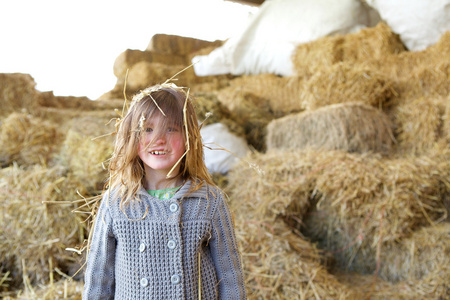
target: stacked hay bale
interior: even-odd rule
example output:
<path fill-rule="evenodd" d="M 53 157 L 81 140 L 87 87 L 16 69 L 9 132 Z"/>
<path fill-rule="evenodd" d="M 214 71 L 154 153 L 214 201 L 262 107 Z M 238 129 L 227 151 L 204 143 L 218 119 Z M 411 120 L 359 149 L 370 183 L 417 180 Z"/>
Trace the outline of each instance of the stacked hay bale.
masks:
<path fill-rule="evenodd" d="M 326 37 L 297 47 L 293 60 L 297 72 L 295 76 L 281 77 L 269 74 L 196 78 L 192 68 L 178 74 L 176 84 L 189 86 L 194 97 L 199 120 L 205 124 L 222 122 L 253 146 L 255 152 L 242 160 L 226 177 L 217 179 L 230 197 L 230 204 L 235 216 L 236 233 L 240 247 L 249 299 L 416 299 L 420 298 L 437 299 L 448 297 L 449 257 L 450 158 L 449 33 L 444 34 L 438 43 L 421 52 L 409 52 L 385 23 L 356 33 Z M 73 210 L 86 210 L 73 200 L 81 199 L 74 191 L 90 198 L 100 193 L 107 175 L 102 165 L 110 153 L 115 109 L 122 110 L 126 70 L 128 74 L 126 98 L 142 87 L 163 82 L 188 65 L 196 51 L 205 54 L 223 43 L 156 34 L 145 51 L 127 50 L 117 58 L 113 69 L 118 79 L 116 87 L 96 101 L 78 98 L 60 98 L 34 90 L 34 82 L 24 75 L 6 75 L 9 91 L 0 100 L 8 105 L 8 112 L 0 116 L 2 142 L 10 138 L 10 128 L 27 119 L 31 127 L 18 136 L 40 136 L 35 126 L 40 126 L 55 137 L 44 136 L 34 142 L 16 137 L 14 150 L 1 154 L 0 188 L 25 191 L 20 195 L 3 195 L 2 221 L 11 223 L 2 230 L 1 258 L 7 268 L 0 269 L 2 295 L 14 296 L 14 290 L 25 289 L 24 294 L 43 298 L 65 293 L 76 299 L 80 296 L 80 286 L 74 283 L 73 294 L 59 277 L 71 274 L 80 257 L 64 248 L 76 248 L 85 240 L 87 231 L 82 222 L 89 214 L 68 214 Z M 26 153 L 32 145 L 43 151 L 38 160 Z M 38 223 L 45 234 L 36 235 L 31 225 Z M 70 224 L 54 230 L 62 216 Z M 28 241 L 11 238 L 12 233 L 23 237 L 28 234 Z M 32 251 L 42 254 L 32 258 L 23 255 Z M 32 288 L 38 282 L 44 289 Z M 21 224 L 15 220 L 30 218 Z"/>
<path fill-rule="evenodd" d="M 432 299 L 448 297 L 448 286 L 444 279 L 450 276 L 448 268 L 437 264 L 447 264 L 450 247 L 448 226 L 444 224 L 448 215 L 448 196 L 450 192 L 450 158 L 448 134 L 448 89 L 449 85 L 448 69 L 449 57 L 437 53 L 448 53 L 449 34 L 445 34 L 437 44 L 421 52 L 414 53 L 405 51 L 398 38 L 385 24 L 344 36 L 327 37 L 298 47 L 294 57 L 298 77 L 302 78 L 303 85 L 299 90 L 302 111 L 267 122 L 266 150 L 249 156 L 229 174 L 228 190 L 231 198 L 239 202 L 234 203 L 236 212 L 243 213 L 242 203 L 252 203 L 250 210 L 260 220 L 272 225 L 283 220 L 293 232 L 316 244 L 323 252 L 326 267 L 342 285 L 353 288 L 349 299 L 370 295 L 377 299 L 396 299 L 428 297 Z M 249 280 L 254 280 L 260 273 L 252 272 Z M 441 255 L 434 254 L 433 248 L 440 250 Z M 423 239 L 426 233 L 432 238 L 427 241 Z"/>
<path fill-rule="evenodd" d="M 100 99 L 123 99 L 124 89 L 128 98 L 139 90 L 154 84 L 163 82 L 183 70 L 191 64 L 191 58 L 200 52 L 211 51 L 218 46 L 222 45 L 222 41 L 209 42 L 202 40 L 174 35 L 156 34 L 152 38 L 146 50 L 142 51 L 128 49 L 119 55 L 114 62 L 114 74 L 117 78 L 116 86 L 110 91 L 101 96 Z M 217 76 L 197 77 L 194 72 L 193 68 L 188 68 L 177 76 L 176 83 L 180 86 L 186 86 L 190 87 L 196 84 L 213 82 L 217 85 L 229 76 Z"/>

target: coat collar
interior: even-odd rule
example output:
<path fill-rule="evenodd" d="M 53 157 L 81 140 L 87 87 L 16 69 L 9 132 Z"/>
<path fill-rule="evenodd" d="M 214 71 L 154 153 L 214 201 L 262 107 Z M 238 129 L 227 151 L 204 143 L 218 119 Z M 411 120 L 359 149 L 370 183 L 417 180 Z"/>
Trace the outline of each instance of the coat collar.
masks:
<path fill-rule="evenodd" d="M 173 199 L 192 198 L 205 198 L 206 200 L 208 193 L 208 185 L 207 183 L 203 183 L 203 184 L 200 188 L 186 196 L 185 196 L 189 191 L 189 190 L 193 184 L 193 180 L 187 180 L 174 196 Z M 142 188 L 136 193 L 140 196 L 149 196 L 148 192 L 146 191 L 144 187 L 140 187 Z"/>

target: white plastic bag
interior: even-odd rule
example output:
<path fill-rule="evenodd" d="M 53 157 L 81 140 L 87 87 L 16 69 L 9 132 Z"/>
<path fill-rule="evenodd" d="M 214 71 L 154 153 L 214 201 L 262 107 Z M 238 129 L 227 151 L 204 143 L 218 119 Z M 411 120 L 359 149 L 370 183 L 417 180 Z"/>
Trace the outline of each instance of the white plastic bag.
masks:
<path fill-rule="evenodd" d="M 248 145 L 245 139 L 237 136 L 230 132 L 224 124 L 220 123 L 214 123 L 203 127 L 200 132 L 201 134 L 204 146 L 205 163 L 210 173 L 219 173 L 226 174 L 240 158 L 244 157 L 248 153 L 249 149 Z"/>
<path fill-rule="evenodd" d="M 432 45 L 438 41 L 442 34 L 450 29 L 450 0 L 366 0 L 366 2 L 376 10 L 377 10 L 383 20 L 390 26 L 393 31 L 399 35 L 402 41 L 409 50 L 414 51 L 422 50 Z"/>
<path fill-rule="evenodd" d="M 371 20 L 370 10 L 358 0 L 267 0 L 261 5 L 259 10 L 247 27 L 240 35 L 229 39 L 223 46 L 212 51 L 209 55 L 197 56 L 192 59 L 195 73 L 199 76 L 216 75 L 228 73 L 235 75 L 270 73 L 285 76 L 293 75 L 294 71 L 291 57 L 295 48 L 299 44 L 309 42 L 321 37 L 334 34 L 344 34 L 357 31 L 362 28 L 372 25 Z"/>

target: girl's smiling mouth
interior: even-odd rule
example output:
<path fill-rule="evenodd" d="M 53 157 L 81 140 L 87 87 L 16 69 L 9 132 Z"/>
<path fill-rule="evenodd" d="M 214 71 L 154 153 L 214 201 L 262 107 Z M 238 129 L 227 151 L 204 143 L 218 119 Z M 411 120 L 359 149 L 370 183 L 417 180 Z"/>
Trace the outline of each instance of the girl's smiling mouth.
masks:
<path fill-rule="evenodd" d="M 155 150 L 157 151 L 150 151 L 150 154 L 155 155 L 165 155 L 169 152 L 165 151 L 161 151 Z"/>

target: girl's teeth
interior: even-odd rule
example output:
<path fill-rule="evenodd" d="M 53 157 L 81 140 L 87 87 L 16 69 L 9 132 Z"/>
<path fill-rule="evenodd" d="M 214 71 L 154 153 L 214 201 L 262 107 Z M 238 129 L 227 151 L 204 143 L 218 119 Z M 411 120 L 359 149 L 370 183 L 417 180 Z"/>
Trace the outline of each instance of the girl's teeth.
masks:
<path fill-rule="evenodd" d="M 162 155 L 166 153 L 162 151 L 154 151 L 150 153 L 157 155 Z"/>

